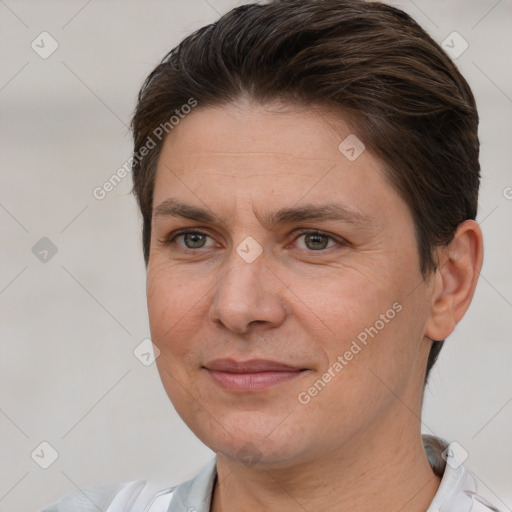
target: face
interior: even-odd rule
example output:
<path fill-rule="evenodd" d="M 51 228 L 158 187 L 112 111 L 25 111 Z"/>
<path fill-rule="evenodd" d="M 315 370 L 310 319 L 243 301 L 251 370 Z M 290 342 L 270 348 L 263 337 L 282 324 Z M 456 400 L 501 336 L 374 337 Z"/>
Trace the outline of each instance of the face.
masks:
<path fill-rule="evenodd" d="M 411 409 L 420 405 L 428 347 L 424 337 L 431 288 L 421 277 L 413 220 L 407 206 L 386 180 L 380 162 L 350 138 L 338 148 L 352 130 L 334 113 L 274 104 L 272 109 L 250 103 L 194 110 L 167 136 L 158 164 L 154 191 L 151 245 L 147 276 L 147 294 L 152 341 L 161 351 L 156 363 L 168 396 L 187 425 L 211 449 L 235 460 L 247 458 L 274 468 L 292 461 L 305 461 L 352 447 L 382 435 L 394 435 L 396 424 L 413 421 Z"/>

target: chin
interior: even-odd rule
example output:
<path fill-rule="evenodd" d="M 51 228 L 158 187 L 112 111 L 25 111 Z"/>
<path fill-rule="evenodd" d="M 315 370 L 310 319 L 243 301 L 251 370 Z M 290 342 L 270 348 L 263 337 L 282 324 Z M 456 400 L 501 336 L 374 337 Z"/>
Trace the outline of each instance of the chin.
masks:
<path fill-rule="evenodd" d="M 273 416 L 257 411 L 246 411 L 242 412 L 230 412 L 226 416 L 207 421 L 193 421 L 187 425 L 201 441 L 217 454 L 239 462 L 248 467 L 275 468 L 287 466 L 290 461 L 299 457 L 304 448 L 298 428 L 286 422 L 286 416 Z"/>

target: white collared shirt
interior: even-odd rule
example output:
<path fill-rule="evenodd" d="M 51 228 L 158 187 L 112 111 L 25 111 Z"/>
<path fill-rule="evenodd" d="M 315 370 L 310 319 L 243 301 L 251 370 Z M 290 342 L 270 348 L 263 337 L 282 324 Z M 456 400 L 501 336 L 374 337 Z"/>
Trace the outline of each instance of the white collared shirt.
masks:
<path fill-rule="evenodd" d="M 82 492 L 74 492 L 45 508 L 40 512 L 97 512 L 98 508 L 107 512 L 209 512 L 212 494 L 216 478 L 216 459 L 214 456 L 195 477 L 179 485 L 155 492 L 154 486 L 142 480 L 134 481 L 111 486 L 95 487 L 86 489 Z M 442 477 L 438 490 L 426 512 L 499 512 L 499 510 L 477 494 L 476 478 L 466 469 L 456 455 L 455 443 L 449 444 L 439 438 L 423 435 L 423 441 L 429 461 L 435 473 Z"/>

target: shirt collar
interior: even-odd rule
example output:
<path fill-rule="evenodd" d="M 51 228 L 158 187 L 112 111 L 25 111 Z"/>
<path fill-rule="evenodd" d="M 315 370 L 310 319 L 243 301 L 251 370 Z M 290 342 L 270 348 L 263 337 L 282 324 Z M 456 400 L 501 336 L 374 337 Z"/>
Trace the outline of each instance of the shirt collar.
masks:
<path fill-rule="evenodd" d="M 470 511 L 472 504 L 472 496 L 476 489 L 476 483 L 473 476 L 463 466 L 454 449 L 455 442 L 451 444 L 440 438 L 428 435 L 422 435 L 423 443 L 428 460 L 435 474 L 441 478 L 441 484 L 431 504 L 426 512 L 442 512 L 446 510 L 456 510 L 460 512 Z M 195 477 L 179 485 L 174 491 L 171 503 L 167 512 L 210 512 L 212 494 L 217 477 L 216 464 L 216 457 L 213 457 Z"/>
<path fill-rule="evenodd" d="M 195 477 L 183 483 L 176 488 L 173 494 L 172 500 L 168 510 L 174 512 L 209 512 L 213 490 L 217 475 L 216 466 L 216 457 L 213 457 L 202 469 Z"/>

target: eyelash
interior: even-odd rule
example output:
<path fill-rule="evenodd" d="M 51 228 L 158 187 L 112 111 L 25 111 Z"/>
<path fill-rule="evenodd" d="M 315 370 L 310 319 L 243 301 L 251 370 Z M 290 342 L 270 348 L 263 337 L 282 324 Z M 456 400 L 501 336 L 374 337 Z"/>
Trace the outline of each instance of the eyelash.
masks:
<path fill-rule="evenodd" d="M 171 234 L 169 237 L 165 238 L 162 242 L 165 246 L 176 245 L 180 250 L 185 252 L 192 251 L 198 251 L 205 248 L 203 247 L 195 249 L 183 247 L 176 244 L 176 239 L 180 236 L 191 234 L 197 234 L 206 236 L 212 238 L 206 233 L 192 229 L 185 229 Z M 340 246 L 346 246 L 350 244 L 347 241 L 342 239 L 338 239 L 322 231 L 313 229 L 303 229 L 298 231 L 296 236 L 293 241 L 295 241 L 302 236 L 307 234 L 316 235 L 320 235 L 333 241 Z M 312 253 L 317 252 L 324 252 L 328 249 L 332 249 L 334 247 L 328 247 L 317 251 L 305 249 L 307 251 Z"/>

